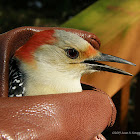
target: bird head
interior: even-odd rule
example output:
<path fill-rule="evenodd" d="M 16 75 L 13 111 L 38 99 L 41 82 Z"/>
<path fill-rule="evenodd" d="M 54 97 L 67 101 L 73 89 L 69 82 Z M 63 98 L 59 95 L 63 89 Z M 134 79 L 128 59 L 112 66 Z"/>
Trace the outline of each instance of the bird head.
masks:
<path fill-rule="evenodd" d="M 75 34 L 61 30 L 46 30 L 37 33 L 31 37 L 29 41 L 24 45 L 17 50 L 15 54 L 15 57 L 19 59 L 23 64 L 22 68 L 27 70 L 24 70 L 32 75 L 33 71 L 29 69 L 34 69 L 34 72 L 37 72 L 31 77 L 35 77 L 39 75 L 44 81 L 45 83 L 45 79 L 50 79 L 49 81 L 54 78 L 61 77 L 63 77 L 60 79 L 67 79 L 72 81 L 74 79 L 78 79 L 80 84 L 80 79 L 83 74 L 85 73 L 89 73 L 99 71 L 105 71 L 122 74 L 127 75 L 131 75 L 131 74 L 122 70 L 103 64 L 99 63 L 99 61 L 105 61 L 122 63 L 126 64 L 135 65 L 135 64 L 115 56 L 104 54 L 95 49 L 92 45 L 82 38 Z"/>

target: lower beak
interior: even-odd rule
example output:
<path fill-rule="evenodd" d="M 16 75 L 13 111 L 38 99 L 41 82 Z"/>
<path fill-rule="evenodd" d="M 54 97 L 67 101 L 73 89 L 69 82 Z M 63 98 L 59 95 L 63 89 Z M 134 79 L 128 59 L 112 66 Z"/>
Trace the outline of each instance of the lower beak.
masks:
<path fill-rule="evenodd" d="M 84 63 L 86 63 L 89 67 L 90 70 L 105 71 L 116 73 L 126 75 L 132 76 L 133 75 L 129 73 L 120 69 L 115 68 L 107 65 L 96 62 L 97 61 L 102 61 L 115 62 L 120 63 L 127 64 L 131 65 L 136 66 L 135 64 L 126 60 L 122 59 L 121 58 L 110 55 L 104 54 L 100 52 L 98 56 L 95 58 L 95 57 L 84 61 Z"/>

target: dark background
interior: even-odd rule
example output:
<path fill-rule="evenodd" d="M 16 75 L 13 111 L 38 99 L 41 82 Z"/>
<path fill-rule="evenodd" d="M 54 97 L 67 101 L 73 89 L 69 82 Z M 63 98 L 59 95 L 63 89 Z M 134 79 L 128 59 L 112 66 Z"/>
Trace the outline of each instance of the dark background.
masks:
<path fill-rule="evenodd" d="M 24 26 L 58 26 L 62 24 L 62 23 L 78 13 L 87 7 L 91 4 L 97 1 L 98 0 L 13 0 L 15 1 L 9 0 L 0 0 L 0 33 L 2 33 L 17 27 Z"/>

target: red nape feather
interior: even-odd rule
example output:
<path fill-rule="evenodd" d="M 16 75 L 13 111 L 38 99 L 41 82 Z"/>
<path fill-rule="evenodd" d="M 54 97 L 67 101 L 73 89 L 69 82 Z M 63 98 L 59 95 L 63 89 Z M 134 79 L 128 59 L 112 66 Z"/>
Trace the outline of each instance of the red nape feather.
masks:
<path fill-rule="evenodd" d="M 32 62 L 33 62 L 34 59 L 32 54 L 42 45 L 47 44 L 54 44 L 52 43 L 56 42 L 56 37 L 55 37 L 52 35 L 56 32 L 53 30 L 44 30 L 46 31 L 42 31 L 35 34 L 31 37 L 29 41 L 27 41 L 27 43 L 18 49 L 15 54 L 16 57 L 21 60 L 29 63 Z"/>

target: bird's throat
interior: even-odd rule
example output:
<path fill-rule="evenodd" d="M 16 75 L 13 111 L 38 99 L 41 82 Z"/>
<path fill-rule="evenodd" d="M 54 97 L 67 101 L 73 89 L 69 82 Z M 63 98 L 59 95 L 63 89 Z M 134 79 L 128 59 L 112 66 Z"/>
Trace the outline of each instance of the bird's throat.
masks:
<path fill-rule="evenodd" d="M 43 95 L 52 94 L 68 93 L 79 92 L 83 91 L 82 90 L 81 84 L 80 82 L 80 78 L 76 79 L 60 78 L 62 79 L 58 78 L 60 79 L 54 79 L 56 80 L 50 79 L 52 80 L 44 83 L 42 83 L 38 81 L 33 81 L 26 84 L 27 85 L 26 88 L 26 92 L 25 96 Z M 28 81 L 30 81 L 29 79 Z"/>

